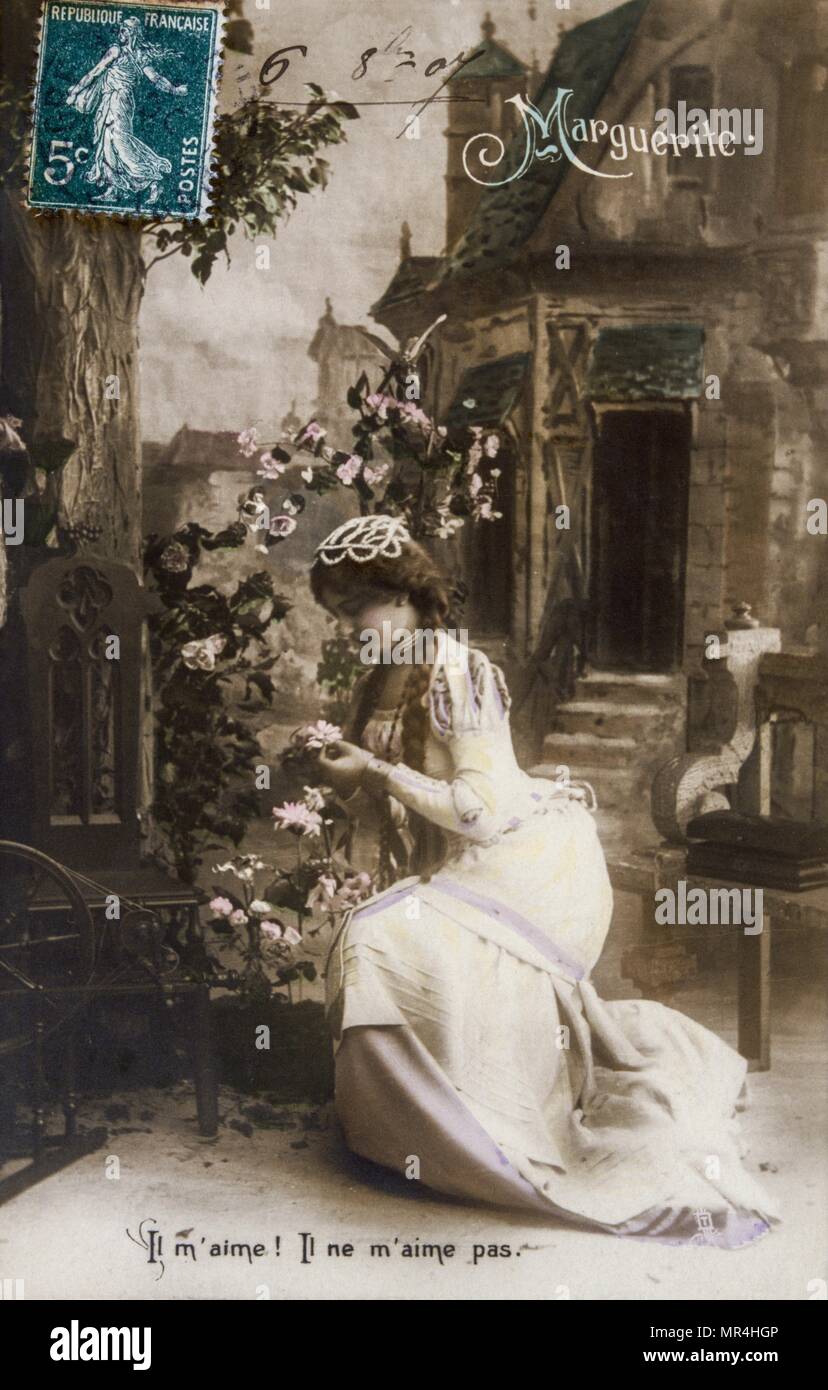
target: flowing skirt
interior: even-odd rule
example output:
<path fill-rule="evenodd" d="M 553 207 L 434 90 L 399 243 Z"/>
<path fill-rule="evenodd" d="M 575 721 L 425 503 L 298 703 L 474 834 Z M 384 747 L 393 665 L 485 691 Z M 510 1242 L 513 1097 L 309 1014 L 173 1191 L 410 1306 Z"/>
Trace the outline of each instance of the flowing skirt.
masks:
<path fill-rule="evenodd" d="M 123 192 L 140 192 L 172 171 L 171 161 L 156 153 L 134 134 L 133 126 L 135 114 L 133 87 L 137 79 L 132 72 L 113 65 L 102 74 L 71 103 L 78 109 L 90 113 L 94 111 L 93 158 L 85 180 L 98 185 L 109 185 Z"/>
<path fill-rule="evenodd" d="M 739 1247 L 766 1233 L 778 1214 L 742 1162 L 734 1109 L 744 1082 L 746 1061 L 716 1035 L 676 1011 L 651 1001 L 602 1002 L 587 977 L 602 949 L 611 914 L 611 889 L 592 817 L 574 801 L 558 799 L 492 846 L 469 846 L 427 883 L 406 879 L 357 909 L 347 920 L 331 951 L 326 978 L 328 1017 L 336 1051 L 336 1107 L 348 1145 L 357 1153 L 441 1193 L 547 1215 L 585 1228 L 674 1242 Z"/>

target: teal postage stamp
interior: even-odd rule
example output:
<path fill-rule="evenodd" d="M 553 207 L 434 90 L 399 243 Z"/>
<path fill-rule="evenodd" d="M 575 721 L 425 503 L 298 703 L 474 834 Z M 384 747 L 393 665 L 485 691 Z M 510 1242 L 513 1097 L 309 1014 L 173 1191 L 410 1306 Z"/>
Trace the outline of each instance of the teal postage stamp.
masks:
<path fill-rule="evenodd" d="M 43 10 L 35 87 L 26 202 L 30 208 L 112 214 L 150 219 L 208 220 L 213 132 L 223 32 L 223 0 L 188 3 L 67 4 L 47 2 Z"/>

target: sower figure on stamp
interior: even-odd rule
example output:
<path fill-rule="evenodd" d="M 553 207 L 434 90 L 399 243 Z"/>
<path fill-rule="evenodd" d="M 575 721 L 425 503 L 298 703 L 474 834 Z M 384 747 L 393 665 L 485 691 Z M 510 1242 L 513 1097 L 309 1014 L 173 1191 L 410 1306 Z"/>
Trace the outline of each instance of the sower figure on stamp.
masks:
<path fill-rule="evenodd" d="M 743 1164 L 733 1118 L 747 1063 L 715 1034 L 674 1010 L 647 1000 L 603 1002 L 590 980 L 611 923 L 612 892 L 593 817 L 591 788 L 530 776 L 516 764 L 509 726 L 510 698 L 502 674 L 481 650 L 461 648 L 446 628 L 449 604 L 445 582 L 400 518 L 371 516 L 345 523 L 320 544 L 310 575 L 315 598 L 357 634 L 389 622 L 410 632 L 431 628 L 439 639 L 432 664 L 374 666 L 359 683 L 346 740 L 322 750 L 320 772 L 358 818 L 375 806 L 386 838 L 406 821 L 415 849 L 406 874 L 384 875 L 385 890 L 351 910 L 331 948 L 326 973 L 328 1020 L 336 1051 L 336 1108 L 351 1149 L 402 1175 L 415 1157 L 423 1184 L 446 1194 L 515 1207 L 598 1231 L 683 1244 L 698 1243 L 698 1211 L 708 1213 L 704 1242 L 735 1249 L 767 1233 L 775 1217 L 772 1202 Z"/>
<path fill-rule="evenodd" d="M 125 20 L 118 31 L 117 41 L 107 51 L 104 56 L 67 94 L 67 104 L 83 114 L 94 114 L 93 161 L 85 177 L 88 182 L 103 187 L 103 191 L 94 201 L 115 202 L 120 192 L 134 194 L 150 189 L 144 205 L 153 205 L 159 197 L 162 178 L 172 171 L 171 161 L 155 152 L 133 133 L 135 110 L 134 90 L 143 76 L 166 94 L 187 95 L 187 84 L 174 84 L 152 67 L 152 61 L 171 55 L 161 48 L 142 42 L 140 21 L 132 17 Z"/>

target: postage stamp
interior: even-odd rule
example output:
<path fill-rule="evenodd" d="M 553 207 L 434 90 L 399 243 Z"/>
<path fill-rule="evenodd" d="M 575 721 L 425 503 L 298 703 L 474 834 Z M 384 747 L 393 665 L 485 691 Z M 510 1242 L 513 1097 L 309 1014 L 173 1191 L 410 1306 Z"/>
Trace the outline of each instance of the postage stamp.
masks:
<path fill-rule="evenodd" d="M 34 97 L 26 202 L 31 208 L 115 214 L 150 219 L 207 220 L 209 209 L 213 131 L 223 31 L 223 0 L 188 3 L 65 4 L 48 1 L 43 10 Z"/>

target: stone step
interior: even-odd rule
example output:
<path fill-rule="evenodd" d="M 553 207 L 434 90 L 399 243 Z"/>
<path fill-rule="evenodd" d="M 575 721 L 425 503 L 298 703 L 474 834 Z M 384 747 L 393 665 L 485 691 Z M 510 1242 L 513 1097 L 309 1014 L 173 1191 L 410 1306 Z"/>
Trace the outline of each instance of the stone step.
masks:
<path fill-rule="evenodd" d="M 683 703 L 686 696 L 687 678 L 681 673 L 669 674 L 623 673 L 593 671 L 577 680 L 574 700 L 581 701 L 604 699 L 620 703 L 637 705 L 648 704 L 657 706 L 676 702 Z"/>
<path fill-rule="evenodd" d="M 618 777 L 618 769 L 585 768 L 577 774 L 573 774 L 573 778 L 588 783 L 593 788 L 599 810 L 622 812 L 625 819 L 636 816 L 649 814 L 649 804 L 643 806 L 641 789 L 622 776 Z"/>
<path fill-rule="evenodd" d="M 637 770 L 636 754 L 641 752 L 641 740 L 631 737 L 603 737 L 593 733 L 553 733 L 546 735 L 543 744 L 542 756 L 544 763 L 569 765 L 573 779 L 580 776 L 580 769 L 586 766 L 601 768 L 628 768 L 632 773 Z"/>
<path fill-rule="evenodd" d="M 621 768 L 605 768 L 582 766 L 575 768 L 570 766 L 570 774 L 573 782 L 587 782 L 593 789 L 600 810 L 621 810 L 625 816 L 649 814 L 649 802 L 643 803 L 641 790 L 634 775 Z M 532 768 L 531 775 L 555 780 L 557 769 L 561 764 L 545 763 Z"/>
<path fill-rule="evenodd" d="M 630 854 L 638 849 L 650 849 L 658 843 L 658 834 L 651 819 L 648 807 L 635 814 L 627 805 L 613 806 L 599 800 L 595 820 L 602 846 L 608 859 Z"/>
<path fill-rule="evenodd" d="M 645 738 L 664 717 L 664 712 L 657 706 L 651 703 L 624 703 L 613 700 L 581 699 L 576 698 L 559 706 L 555 714 L 556 731 L 573 734 L 582 733 L 593 733 L 603 738 L 629 736 L 635 738 Z"/>

